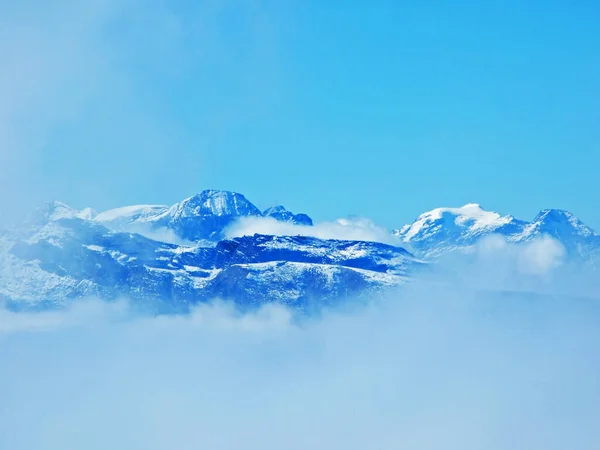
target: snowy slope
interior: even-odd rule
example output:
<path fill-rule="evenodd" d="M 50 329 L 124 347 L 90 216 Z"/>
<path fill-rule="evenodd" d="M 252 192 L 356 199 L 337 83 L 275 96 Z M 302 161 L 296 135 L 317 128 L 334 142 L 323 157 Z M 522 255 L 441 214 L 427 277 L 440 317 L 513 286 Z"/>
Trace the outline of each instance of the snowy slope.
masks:
<path fill-rule="evenodd" d="M 117 227 L 127 225 L 136 222 L 150 222 L 156 217 L 164 213 L 168 210 L 168 207 L 163 205 L 133 205 L 135 206 L 122 207 L 106 211 L 96 215 L 94 220 L 108 226 Z"/>
<path fill-rule="evenodd" d="M 192 304 L 217 298 L 231 299 L 243 305 L 277 301 L 303 308 L 315 301 L 322 302 L 336 301 L 346 296 L 359 296 L 402 283 L 426 265 L 422 261 L 448 252 L 469 250 L 479 239 L 492 235 L 499 235 L 518 245 L 546 234 L 560 241 L 570 255 L 586 259 L 600 254 L 600 236 L 571 213 L 554 209 L 543 210 L 530 222 L 488 211 L 473 203 L 459 208 L 438 208 L 421 215 L 413 223 L 394 232 L 417 256 L 400 247 L 373 242 L 350 240 L 319 239 L 307 236 L 272 236 L 259 234 L 228 239 L 222 239 L 223 230 L 241 217 L 268 217 L 296 224 L 312 225 L 312 220 L 304 214 L 294 214 L 280 206 L 261 211 L 239 193 L 207 190 L 171 206 L 141 205 L 115 209 L 97 214 L 90 209 L 77 210 L 58 202 L 52 202 L 38 209 L 20 226 L 0 234 L 0 298 L 15 308 L 30 306 L 48 307 L 91 295 L 109 300 L 124 296 L 162 309 L 185 308 Z"/>
<path fill-rule="evenodd" d="M 560 241 L 571 255 L 586 258 L 600 250 L 600 236 L 569 212 L 561 210 L 551 209 L 543 210 L 530 222 L 519 220 L 510 215 L 503 216 L 497 213 L 484 210 L 477 204 L 468 204 L 459 208 L 438 208 L 420 215 L 413 223 L 392 232 L 408 245 L 419 255 L 431 258 L 452 251 L 463 251 L 470 248 L 480 239 L 486 236 L 495 235 L 503 236 L 508 242 L 523 243 L 544 235 L 552 237 Z"/>
<path fill-rule="evenodd" d="M 114 209 L 98 214 L 94 220 L 116 231 L 129 231 L 144 234 L 156 239 L 158 231 L 168 231 L 178 238 L 183 241 L 220 240 L 223 236 L 223 231 L 237 219 L 250 216 L 259 217 L 272 217 L 277 220 L 308 225 L 312 225 L 312 221 L 306 214 L 293 214 L 281 206 L 268 209 L 263 213 L 243 195 L 235 192 L 214 190 L 205 190 L 170 207 L 159 205 L 141 205 Z"/>
<path fill-rule="evenodd" d="M 6 233 L 0 241 L 0 297 L 14 307 L 45 307 L 59 305 L 81 297 L 94 296 L 109 300 L 121 297 L 126 297 L 165 309 L 181 309 L 195 303 L 218 298 L 227 298 L 246 305 L 277 301 L 303 308 L 313 300 L 321 302 L 333 301 L 347 295 L 359 295 L 403 282 L 412 268 L 422 264 L 403 248 L 370 242 L 324 240 L 300 236 L 294 237 L 257 235 L 219 241 L 210 245 L 201 244 L 179 245 L 153 240 L 138 234 L 110 230 L 97 221 L 82 219 L 72 214 L 29 229 L 27 235 Z"/>

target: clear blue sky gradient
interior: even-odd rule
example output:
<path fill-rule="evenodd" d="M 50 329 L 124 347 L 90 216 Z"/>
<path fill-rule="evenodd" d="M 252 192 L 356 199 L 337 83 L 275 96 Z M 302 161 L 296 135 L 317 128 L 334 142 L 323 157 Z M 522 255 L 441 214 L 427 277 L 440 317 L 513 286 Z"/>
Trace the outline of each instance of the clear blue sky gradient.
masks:
<path fill-rule="evenodd" d="M 476 202 L 487 208 L 530 220 L 541 208 L 567 208 L 600 232 L 600 3 L 593 1 L 468 1 L 294 1 L 250 2 L 126 2 L 125 6 L 106 1 L 96 9 L 43 11 L 34 17 L 14 6 L 8 13 L 15 23 L 41 24 L 41 38 L 53 39 L 59 29 L 66 40 L 49 43 L 58 55 L 65 45 L 64 67 L 56 70 L 51 59 L 44 63 L 55 76 L 46 88 L 56 93 L 42 100 L 33 95 L 31 111 L 51 110 L 24 129 L 35 137 L 7 159 L 13 190 L 16 185 L 28 202 L 56 198 L 78 207 L 91 206 L 98 210 L 134 203 L 172 203 L 208 187 L 241 192 L 262 208 L 279 202 L 296 212 L 306 212 L 319 221 L 355 214 L 367 216 L 384 226 L 399 227 L 430 208 Z M 33 58 L 45 48 L 34 41 L 23 56 Z"/>

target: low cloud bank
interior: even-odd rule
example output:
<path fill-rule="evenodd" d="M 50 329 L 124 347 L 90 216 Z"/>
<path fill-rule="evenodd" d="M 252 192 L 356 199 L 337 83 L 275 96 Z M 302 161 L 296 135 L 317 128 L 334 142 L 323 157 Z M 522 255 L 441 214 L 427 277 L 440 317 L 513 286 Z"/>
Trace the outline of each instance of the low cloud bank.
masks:
<path fill-rule="evenodd" d="M 378 226 L 369 219 L 361 217 L 340 219 L 330 222 L 321 222 L 311 226 L 296 225 L 289 222 L 282 222 L 269 217 L 244 217 L 232 224 L 225 232 L 228 238 L 248 235 L 261 234 L 269 235 L 308 236 L 324 239 L 355 240 L 378 242 L 394 245 L 399 245 L 400 241 L 387 230 Z"/>
<path fill-rule="evenodd" d="M 567 255 L 565 248 L 559 241 L 549 236 L 542 236 L 529 242 L 516 244 L 507 242 L 503 236 L 497 235 L 492 235 L 479 241 L 475 250 L 475 254 L 479 257 L 480 261 L 497 261 L 501 258 L 505 267 L 509 264 L 513 264 L 520 273 L 528 275 L 542 275 L 552 271 L 558 268 L 565 263 L 565 259 Z"/>
<path fill-rule="evenodd" d="M 576 297 L 594 299 L 600 301 L 600 277 L 599 268 L 592 262 L 570 257 L 561 243 L 549 236 L 542 236 L 529 242 L 516 244 L 508 242 L 501 236 L 490 236 L 481 240 L 467 253 L 456 252 L 443 255 L 433 267 L 434 272 L 430 281 L 467 286 L 471 289 L 494 291 L 520 291 L 560 297 Z"/>
<path fill-rule="evenodd" d="M 162 449 L 337 449 L 528 450 L 600 449 L 597 427 L 600 416 L 600 360 L 596 355 L 600 342 L 600 308 L 597 301 L 573 299 L 568 293 L 539 296 L 522 292 L 508 296 L 473 285 L 476 273 L 415 282 L 385 297 L 376 298 L 369 304 L 324 312 L 319 318 L 297 318 L 291 311 L 273 304 L 244 315 L 223 302 L 203 305 L 186 316 L 145 317 L 132 312 L 127 303 L 80 302 L 62 313 L 0 313 L 0 351 L 4 362 L 0 377 L 0 447 L 48 450 Z M 488 270 L 487 278 L 510 281 L 513 273 L 496 264 L 493 270 L 480 261 L 466 269 Z M 543 275 L 522 275 L 540 281 Z"/>

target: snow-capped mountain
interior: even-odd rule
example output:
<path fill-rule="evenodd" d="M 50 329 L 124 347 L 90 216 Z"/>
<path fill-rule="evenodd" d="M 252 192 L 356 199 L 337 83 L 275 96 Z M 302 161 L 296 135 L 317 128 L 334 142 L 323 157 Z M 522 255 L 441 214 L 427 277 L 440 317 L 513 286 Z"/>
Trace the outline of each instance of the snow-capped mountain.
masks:
<path fill-rule="evenodd" d="M 493 235 L 502 235 L 508 242 L 519 243 L 527 242 L 544 235 L 557 239 L 565 248 L 570 255 L 588 258 L 600 250 L 600 235 L 567 211 L 552 209 L 543 210 L 530 222 L 517 219 L 510 215 L 503 216 L 495 212 L 486 211 L 477 204 L 468 204 L 459 208 L 438 208 L 420 215 L 413 223 L 392 232 L 404 242 L 409 245 L 417 255 L 430 258 L 452 251 L 463 251 L 470 248 L 483 237 Z"/>
<path fill-rule="evenodd" d="M 78 211 L 59 203 L 53 203 L 41 209 L 27 227 L 19 227 L 17 231 L 4 233 L 0 238 L 0 298 L 16 309 L 27 306 L 42 307 L 62 304 L 74 299 L 91 296 L 107 299 L 126 297 L 167 310 L 185 308 L 192 304 L 217 298 L 230 299 L 245 305 L 274 301 L 305 307 L 315 298 L 321 303 L 384 288 L 404 282 L 410 271 L 423 265 L 403 248 L 372 242 L 326 240 L 303 236 L 246 236 L 227 240 L 207 241 L 206 237 L 214 239 L 233 218 L 263 214 L 239 194 L 205 191 L 171 207 L 157 206 L 128 207 L 96 214 L 91 211 Z M 141 224 L 168 228 L 191 241 L 184 244 L 170 243 L 119 229 Z M 283 214 L 279 220 L 294 220 L 294 215 Z"/>
<path fill-rule="evenodd" d="M 215 241 L 223 238 L 223 231 L 237 219 L 250 216 L 259 217 L 271 217 L 281 221 L 287 221 L 297 224 L 312 225 L 312 220 L 305 214 L 294 214 L 288 211 L 282 206 L 268 209 L 263 213 L 242 194 L 228 191 L 205 190 L 170 207 L 162 205 L 142 205 L 119 208 L 103 212 L 95 216 L 94 220 L 114 230 L 121 231 L 130 231 L 148 235 L 154 238 L 158 236 L 160 231 L 171 231 L 178 239 L 192 242 L 200 240 L 210 240 Z"/>
<path fill-rule="evenodd" d="M 265 217 L 271 217 L 279 221 L 290 222 L 299 225 L 312 226 L 313 222 L 311 218 L 307 215 L 302 213 L 298 214 L 294 214 L 286 209 L 286 208 L 280 205 L 266 209 L 262 214 Z"/>
<path fill-rule="evenodd" d="M 96 212 L 90 208 L 86 208 L 82 210 L 77 210 L 57 201 L 53 201 L 41 206 L 28 216 L 25 222 L 29 225 L 43 225 L 51 221 L 54 221 L 65 218 L 78 218 L 86 220 L 91 220 L 96 216 Z"/>
<path fill-rule="evenodd" d="M 245 306 L 273 301 L 304 307 L 316 300 L 320 303 L 334 301 L 345 296 L 358 296 L 400 284 L 426 265 L 423 261 L 447 252 L 468 250 L 481 238 L 496 234 L 517 245 L 547 234 L 560 241 L 571 255 L 587 258 L 600 254 L 600 236 L 569 212 L 560 210 L 543 210 L 530 222 L 484 210 L 478 204 L 469 204 L 459 208 L 438 208 L 419 216 L 415 222 L 393 233 L 412 250 L 376 242 L 324 239 L 306 236 L 274 236 L 261 234 L 224 239 L 224 231 L 236 220 L 247 217 L 264 217 L 306 226 L 312 225 L 312 220 L 306 214 L 294 214 L 280 206 L 261 211 L 241 194 L 225 191 L 206 190 L 171 206 L 155 205 L 130 206 L 97 213 L 90 209 L 77 210 L 58 202 L 52 202 L 38 209 L 20 226 L 0 234 L 0 300 L 15 308 L 52 306 L 88 296 L 110 299 L 125 297 L 164 309 L 184 309 L 192 304 L 217 298 L 231 299 Z"/>

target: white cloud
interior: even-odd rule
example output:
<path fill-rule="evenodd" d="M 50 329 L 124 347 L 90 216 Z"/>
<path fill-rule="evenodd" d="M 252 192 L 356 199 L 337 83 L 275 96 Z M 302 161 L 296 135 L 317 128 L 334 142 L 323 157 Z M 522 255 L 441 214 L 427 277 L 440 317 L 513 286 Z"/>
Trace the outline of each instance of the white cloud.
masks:
<path fill-rule="evenodd" d="M 471 265 L 489 275 L 515 278 L 528 278 L 532 280 L 551 276 L 566 260 L 566 251 L 560 242 L 550 236 L 542 236 L 527 242 L 518 243 L 508 242 L 502 235 L 491 235 L 481 239 L 470 249 L 466 258 L 459 256 L 453 259 L 463 264 Z"/>
<path fill-rule="evenodd" d="M 378 226 L 369 219 L 361 217 L 339 219 L 332 222 L 323 222 L 317 223 L 313 226 L 296 225 L 289 222 L 281 222 L 269 217 L 246 217 L 238 220 L 225 231 L 226 237 L 234 237 L 258 234 L 294 236 L 298 235 L 315 237 L 323 239 L 357 240 L 379 242 L 395 245 L 401 245 L 400 241 L 387 230 Z"/>
<path fill-rule="evenodd" d="M 136 223 L 132 223 L 112 228 L 108 223 L 108 227 L 116 231 L 138 234 L 153 240 L 183 246 L 193 246 L 198 244 L 182 238 L 177 235 L 174 230 L 165 227 L 153 228 L 150 224 Z"/>
<path fill-rule="evenodd" d="M 271 306 L 246 314 L 220 303 L 202 306 L 187 316 L 140 317 L 118 305 L 104 308 L 100 302 L 83 303 L 76 310 L 27 316 L 29 324 L 14 325 L 14 315 L 0 315 L 0 346 L 4 365 L 0 375 L 0 448 L 45 450 L 218 449 L 378 449 L 503 450 L 507 448 L 533 450 L 596 449 L 600 444 L 597 428 L 600 400 L 600 362 L 596 356 L 600 338 L 600 310 L 591 303 L 580 303 L 566 297 L 542 302 L 527 298 L 512 302 L 456 284 L 414 283 L 386 298 L 373 299 L 372 304 L 345 312 L 330 310 L 318 318 L 298 319 L 283 307 Z M 31 323 L 49 318 L 49 325 L 32 327 Z"/>
<path fill-rule="evenodd" d="M 457 284 L 467 286 L 473 289 L 489 291 L 532 292 L 549 295 L 596 299 L 600 300 L 600 278 L 597 267 L 590 263 L 569 258 L 560 242 L 547 236 L 522 243 L 507 242 L 502 236 L 495 235 L 481 240 L 466 252 L 456 252 L 445 254 L 431 267 L 432 275 L 428 277 L 435 283 L 442 281 L 449 285 Z"/>
<path fill-rule="evenodd" d="M 522 271 L 526 273 L 539 274 L 543 274 L 557 268 L 563 263 L 566 256 L 566 251 L 563 245 L 558 241 L 548 236 L 544 236 L 540 238 L 524 244 L 520 254 L 519 265 Z"/>
<path fill-rule="evenodd" d="M 480 260 L 497 263 L 504 263 L 508 262 L 516 267 L 520 273 L 530 275 L 545 275 L 557 268 L 565 261 L 566 255 L 566 251 L 563 245 L 557 240 L 549 236 L 545 235 L 527 242 L 521 243 L 515 243 L 507 242 L 502 235 L 492 235 L 480 240 L 474 249 Z"/>

